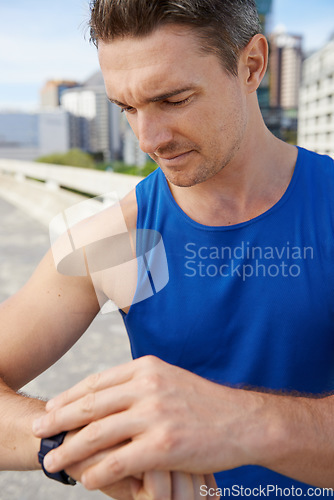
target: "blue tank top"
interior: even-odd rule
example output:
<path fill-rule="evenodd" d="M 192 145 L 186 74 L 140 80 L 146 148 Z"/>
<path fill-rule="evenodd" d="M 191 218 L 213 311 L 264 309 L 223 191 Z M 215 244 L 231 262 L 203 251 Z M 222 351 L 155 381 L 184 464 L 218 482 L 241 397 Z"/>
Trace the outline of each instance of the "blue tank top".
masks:
<path fill-rule="evenodd" d="M 167 257 L 169 281 L 157 294 L 154 277 L 164 265 L 159 253 L 139 269 L 136 295 L 140 294 L 147 268 L 154 271 L 154 276 L 149 270 L 152 295 L 145 300 L 134 301 L 127 315 L 123 316 L 128 333 L 134 358 L 150 354 L 216 382 L 223 384 L 318 394 L 334 390 L 334 161 L 298 147 L 298 156 L 292 180 L 282 198 L 270 209 L 252 220 L 231 226 L 205 226 L 189 218 L 175 202 L 163 173 L 159 168 L 136 187 L 138 210 L 137 229 L 156 230 L 162 237 Z M 303 487 L 303 484 L 264 468 L 255 466 L 246 466 L 216 474 L 219 487 L 273 485 L 281 487 Z M 144 231 L 138 231 L 137 244 L 138 255 L 145 253 Z"/>

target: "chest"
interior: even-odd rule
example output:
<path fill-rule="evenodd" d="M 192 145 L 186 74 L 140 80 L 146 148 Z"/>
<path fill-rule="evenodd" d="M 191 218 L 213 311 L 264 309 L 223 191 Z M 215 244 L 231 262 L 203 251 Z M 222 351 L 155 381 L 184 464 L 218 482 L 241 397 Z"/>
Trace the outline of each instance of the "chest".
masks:
<path fill-rule="evenodd" d="M 314 392 L 329 388 L 334 381 L 334 304 L 332 291 L 334 287 L 333 273 L 329 271 L 330 247 L 315 233 L 291 226 L 279 229 L 271 226 L 267 234 L 261 229 L 247 233 L 243 238 L 236 232 L 226 235 L 216 234 L 199 238 L 179 233 L 177 238 L 165 238 L 166 261 L 168 265 L 168 283 L 157 293 L 153 292 L 150 297 L 133 305 L 126 320 L 134 357 L 152 353 L 170 362 L 222 383 L 243 384 L 281 389 L 285 388 Z M 153 254 L 147 268 L 158 270 L 161 264 Z"/>

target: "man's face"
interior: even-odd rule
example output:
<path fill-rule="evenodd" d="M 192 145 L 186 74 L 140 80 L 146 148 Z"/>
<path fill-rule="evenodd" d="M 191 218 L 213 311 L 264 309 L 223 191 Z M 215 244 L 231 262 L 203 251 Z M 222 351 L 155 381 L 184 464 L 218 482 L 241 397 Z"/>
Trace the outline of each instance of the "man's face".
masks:
<path fill-rule="evenodd" d="M 99 59 L 105 82 L 108 97 L 125 111 L 128 121 L 139 141 L 141 149 L 148 154 L 159 165 L 170 182 L 178 186 L 190 186 L 203 182 L 217 174 L 233 159 L 243 144 L 247 121 L 246 100 L 240 79 L 227 74 L 216 56 L 200 53 L 199 43 L 189 29 L 171 25 L 160 28 L 150 35 L 142 38 L 131 38 L 117 39 L 109 43 L 99 42 Z"/>

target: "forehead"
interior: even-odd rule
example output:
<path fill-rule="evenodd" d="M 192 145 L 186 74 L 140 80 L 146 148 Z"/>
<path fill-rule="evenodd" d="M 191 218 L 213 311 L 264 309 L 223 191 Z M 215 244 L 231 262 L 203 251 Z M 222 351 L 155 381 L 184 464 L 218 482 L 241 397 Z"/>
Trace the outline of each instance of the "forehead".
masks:
<path fill-rule="evenodd" d="M 118 99 L 120 94 L 131 95 L 137 94 L 148 99 L 152 93 L 156 93 L 174 86 L 178 87 L 183 86 L 201 84 L 201 80 L 207 72 L 207 65 L 216 63 L 219 67 L 219 61 L 215 56 L 203 54 L 200 49 L 199 41 L 189 28 L 170 25 L 160 28 L 147 36 L 139 38 L 128 37 L 108 42 L 99 42 L 99 60 L 109 97 Z"/>

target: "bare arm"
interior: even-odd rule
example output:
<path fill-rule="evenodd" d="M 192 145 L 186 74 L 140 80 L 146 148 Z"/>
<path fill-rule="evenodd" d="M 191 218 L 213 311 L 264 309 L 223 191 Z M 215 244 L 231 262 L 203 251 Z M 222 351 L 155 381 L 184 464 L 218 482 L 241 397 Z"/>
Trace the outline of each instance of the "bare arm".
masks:
<path fill-rule="evenodd" d="M 334 414 L 334 395 L 321 398 L 311 397 L 299 397 L 284 395 L 275 395 L 254 393 L 255 397 L 263 401 L 262 405 L 261 420 L 270 439 L 266 440 L 266 434 L 262 437 L 260 450 L 261 454 L 257 459 L 258 464 L 308 484 L 326 488 L 334 488 L 334 447 L 333 436 Z"/>
<path fill-rule="evenodd" d="M 50 366 L 66 352 L 83 333 L 99 310 L 94 290 L 89 277 L 74 278 L 60 275 L 55 268 L 51 252 L 47 253 L 26 285 L 15 295 L 0 305 L 1 335 L 0 374 L 2 378 L 0 386 L 1 428 L 0 451 L 0 469 L 28 469 L 38 467 L 36 452 L 40 442 L 31 435 L 31 424 L 34 417 L 43 413 L 45 403 L 38 400 L 24 397 L 16 394 L 17 390 Z"/>
<path fill-rule="evenodd" d="M 32 468 L 37 467 L 36 451 L 39 445 L 39 440 L 33 437 L 31 431 L 32 419 L 43 412 L 44 402 L 19 396 L 15 392 L 57 361 L 81 336 L 99 311 L 101 304 L 108 298 L 102 289 L 103 273 L 92 281 L 88 264 L 95 265 L 95 254 L 89 264 L 81 249 L 91 242 L 105 242 L 102 249 L 105 253 L 118 251 L 113 240 L 105 239 L 112 235 L 126 232 L 128 226 L 131 230 L 136 225 L 136 199 L 133 191 L 122 201 L 122 208 L 117 205 L 79 223 L 71 229 L 71 237 L 77 249 L 73 254 L 66 273 L 62 273 L 64 267 L 58 272 L 54 260 L 54 255 L 68 255 L 68 238 L 66 233 L 58 239 L 52 250 L 42 260 L 26 285 L 13 296 L 0 305 L 0 321 L 1 325 L 0 338 L 1 345 L 0 364 L 0 405 L 2 417 L 2 426 L 0 436 L 0 469 Z M 109 297 L 113 296 L 113 277 L 109 272 L 107 281 L 110 289 L 106 292 Z M 84 264 L 83 276 L 77 276 L 78 262 Z M 96 261 L 101 255 L 101 249 L 97 249 Z M 27 449 L 27 453 L 21 453 L 24 442 Z"/>
<path fill-rule="evenodd" d="M 40 439 L 36 439 L 31 432 L 31 427 L 33 419 L 45 413 L 45 402 L 21 396 L 11 389 L 0 379 L 0 414 L 1 422 L 0 445 L 0 470 L 26 470 L 39 468 L 37 457 L 40 443 Z"/>

